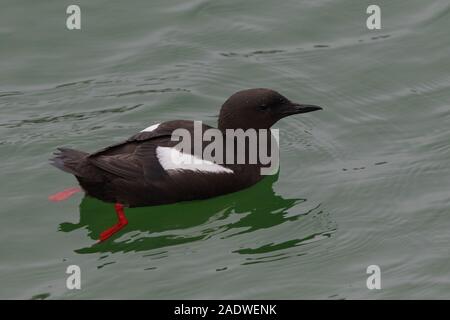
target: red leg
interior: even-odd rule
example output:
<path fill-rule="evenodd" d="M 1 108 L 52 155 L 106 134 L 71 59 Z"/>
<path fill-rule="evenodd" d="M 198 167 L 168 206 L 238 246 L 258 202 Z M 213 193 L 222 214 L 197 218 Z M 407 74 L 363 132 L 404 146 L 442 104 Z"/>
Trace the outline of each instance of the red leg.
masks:
<path fill-rule="evenodd" d="M 104 241 L 106 240 L 119 231 L 128 224 L 128 221 L 125 215 L 124 211 L 124 207 L 122 204 L 116 203 L 115 206 L 115 210 L 117 214 L 118 220 L 117 224 L 116 224 L 110 228 L 104 231 L 100 234 L 100 242 Z"/>
<path fill-rule="evenodd" d="M 65 200 L 69 198 L 74 194 L 81 191 L 81 188 L 77 187 L 71 187 L 73 188 L 69 188 L 62 191 L 49 196 L 48 199 L 51 201 L 61 201 Z"/>

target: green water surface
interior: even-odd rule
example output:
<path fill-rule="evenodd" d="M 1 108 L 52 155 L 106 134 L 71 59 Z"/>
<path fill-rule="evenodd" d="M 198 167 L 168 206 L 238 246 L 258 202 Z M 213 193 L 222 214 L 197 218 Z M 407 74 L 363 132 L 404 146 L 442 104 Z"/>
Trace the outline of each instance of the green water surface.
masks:
<path fill-rule="evenodd" d="M 448 0 L 421 1 L 417 0 L 368 1 L 342 0 L 254 0 L 246 1 L 176 0 L 128 1 L 80 0 L 82 30 L 66 30 L 66 9 L 73 1 L 49 1 L 1 0 L 0 23 L 0 299 L 100 299 L 113 298 L 156 299 L 239 298 L 325 299 L 450 298 L 450 4 Z M 47 164 L 55 148 L 62 145 L 90 152 L 128 137 L 154 123 L 176 119 L 196 119 L 215 125 L 220 106 L 234 91 L 255 87 L 273 88 L 295 101 L 323 106 L 325 111 L 283 119 L 275 126 L 280 129 L 281 171 L 247 190 L 209 200 L 126 210 L 130 225 L 111 240 L 97 245 L 98 234 L 116 221 L 112 205 L 78 195 L 62 203 L 48 202 L 48 195 L 77 184 L 74 178 Z M 382 14 L 382 29 L 367 30 L 367 5 L 379 4 Z M 66 289 L 66 269 L 70 264 L 81 267 L 81 290 Z M 381 268 L 381 290 L 368 290 L 366 268 L 374 263 Z"/>

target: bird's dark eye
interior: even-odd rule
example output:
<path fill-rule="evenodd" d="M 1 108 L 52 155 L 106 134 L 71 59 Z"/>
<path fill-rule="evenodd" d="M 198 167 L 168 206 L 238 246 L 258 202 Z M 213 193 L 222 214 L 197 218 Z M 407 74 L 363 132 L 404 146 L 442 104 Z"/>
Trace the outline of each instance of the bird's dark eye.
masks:
<path fill-rule="evenodd" d="M 270 107 L 267 105 L 260 105 L 259 108 L 260 110 L 264 110 L 263 111 L 268 109 Z"/>
<path fill-rule="evenodd" d="M 284 98 L 280 98 L 279 103 L 281 105 L 288 104 L 289 103 L 289 99 L 288 101 L 287 99 L 283 97 Z"/>

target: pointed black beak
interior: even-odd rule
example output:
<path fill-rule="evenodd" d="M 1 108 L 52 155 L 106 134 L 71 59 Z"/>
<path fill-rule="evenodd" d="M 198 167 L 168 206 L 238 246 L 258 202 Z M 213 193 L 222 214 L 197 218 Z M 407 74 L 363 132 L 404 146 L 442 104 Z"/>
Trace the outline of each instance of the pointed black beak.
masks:
<path fill-rule="evenodd" d="M 281 107 L 280 113 L 284 116 L 283 117 L 296 114 L 306 113 L 319 110 L 323 110 L 323 108 L 318 106 L 313 105 L 299 104 L 295 103 L 291 103 Z"/>

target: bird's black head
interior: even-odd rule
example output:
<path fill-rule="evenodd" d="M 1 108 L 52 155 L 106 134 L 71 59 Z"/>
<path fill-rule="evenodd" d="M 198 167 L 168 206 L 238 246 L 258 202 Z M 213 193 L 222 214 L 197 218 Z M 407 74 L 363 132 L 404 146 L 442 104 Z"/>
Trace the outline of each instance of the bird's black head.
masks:
<path fill-rule="evenodd" d="M 321 110 L 322 108 L 317 106 L 294 103 L 282 95 L 275 91 L 268 89 L 259 88 L 240 91 L 232 95 L 222 106 L 219 117 L 219 129 L 236 129 L 240 128 L 245 130 L 250 128 L 257 129 L 268 129 L 279 120 L 287 116 Z"/>

